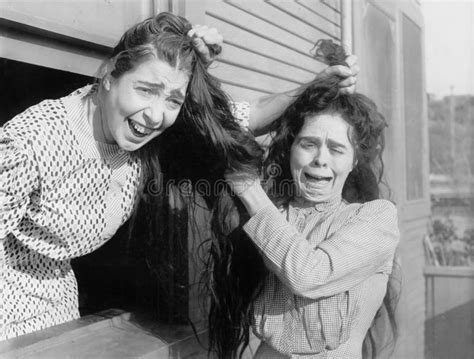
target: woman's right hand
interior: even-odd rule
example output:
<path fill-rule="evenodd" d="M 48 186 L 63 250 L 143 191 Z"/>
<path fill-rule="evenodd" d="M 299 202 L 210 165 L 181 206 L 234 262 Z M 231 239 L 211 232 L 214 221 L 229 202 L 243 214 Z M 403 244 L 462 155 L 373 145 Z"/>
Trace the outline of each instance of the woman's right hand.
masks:
<path fill-rule="evenodd" d="M 210 28 L 204 25 L 195 25 L 187 34 L 192 40 L 194 46 L 200 55 L 201 58 L 208 67 L 213 62 L 215 58 L 222 52 L 223 37 L 216 28 Z"/>

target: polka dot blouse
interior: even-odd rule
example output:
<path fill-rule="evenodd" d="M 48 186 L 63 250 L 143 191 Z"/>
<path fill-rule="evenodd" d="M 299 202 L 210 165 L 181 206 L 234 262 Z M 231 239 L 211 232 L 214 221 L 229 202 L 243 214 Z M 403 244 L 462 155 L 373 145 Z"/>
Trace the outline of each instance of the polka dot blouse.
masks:
<path fill-rule="evenodd" d="M 87 86 L 66 97 L 56 100 L 47 100 L 29 108 L 8 122 L 0 131 L 0 252 L 1 278 L 0 339 L 10 338 L 71 320 L 79 317 L 77 287 L 76 281 L 70 265 L 70 259 L 87 254 L 102 246 L 131 215 L 141 169 L 138 160 L 115 145 L 106 144 L 95 141 L 91 125 L 88 121 L 84 100 L 95 87 Z M 244 126 L 248 119 L 248 104 L 234 104 L 234 109 Z"/>

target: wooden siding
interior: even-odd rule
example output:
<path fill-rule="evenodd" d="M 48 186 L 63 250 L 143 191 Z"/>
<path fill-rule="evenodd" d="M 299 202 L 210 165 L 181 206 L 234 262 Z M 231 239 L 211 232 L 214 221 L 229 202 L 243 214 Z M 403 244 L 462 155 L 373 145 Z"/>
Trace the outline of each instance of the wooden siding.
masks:
<path fill-rule="evenodd" d="M 290 90 L 312 79 L 325 66 L 312 58 L 310 51 L 318 39 L 329 38 L 340 42 L 340 14 L 337 10 L 338 1 L 332 1 L 327 4 L 321 1 L 293 1 L 271 0 L 267 1 L 229 0 L 225 1 L 209 0 L 205 4 L 203 21 L 206 25 L 216 27 L 224 36 L 224 48 L 220 59 L 212 65 L 211 72 L 223 82 L 224 88 L 234 100 L 248 100 L 260 95 Z"/>
<path fill-rule="evenodd" d="M 132 2 L 127 0 L 109 1 L 59 1 L 49 0 L 41 1 L 19 0 L 6 0 L 1 2 L 0 25 L 0 57 L 51 68 L 92 76 L 96 73 L 109 49 L 117 43 L 123 33 L 128 27 L 152 14 L 154 6 L 160 3 L 160 0 L 140 0 Z"/>
<path fill-rule="evenodd" d="M 420 11 L 419 7 L 406 7 L 394 0 L 388 0 L 381 2 L 374 0 L 363 0 L 353 3 L 354 17 L 354 52 L 359 58 L 361 69 L 358 81 L 358 90 L 375 100 L 389 125 L 386 135 L 386 146 L 384 155 L 386 180 L 391 190 L 391 197 L 397 204 L 401 234 L 399 251 L 402 275 L 402 288 L 400 301 L 397 310 L 400 335 L 394 358 L 424 358 L 425 287 L 423 274 L 424 264 L 424 254 L 422 239 L 426 232 L 428 218 L 430 211 L 428 198 L 424 196 L 414 201 L 408 200 L 409 186 L 407 182 L 407 159 L 414 147 L 405 148 L 406 118 L 405 103 L 415 96 L 408 89 L 415 91 L 417 98 L 424 98 L 424 84 L 419 80 L 418 86 L 411 87 L 411 78 L 404 75 L 403 66 L 412 66 L 421 64 L 420 53 L 414 58 L 404 52 L 402 15 L 410 16 L 419 27 L 421 23 L 415 15 Z M 427 131 L 423 109 L 426 104 L 418 103 L 418 110 L 411 120 L 421 128 L 421 140 Z M 424 156 L 417 175 L 422 183 L 428 172 Z M 424 152 L 420 142 L 417 151 Z"/>
<path fill-rule="evenodd" d="M 423 121 L 421 121 L 423 112 L 423 97 L 426 97 L 423 88 L 422 76 L 423 76 L 421 27 L 406 16 L 403 16 L 402 25 L 402 34 L 404 81 L 405 124 L 406 132 L 405 141 L 406 155 L 406 166 L 407 200 L 413 200 L 426 198 L 427 189 L 425 187 L 424 177 L 429 174 L 424 173 L 423 158 L 424 154 L 422 150 L 424 146 L 425 137 L 423 134 Z"/>

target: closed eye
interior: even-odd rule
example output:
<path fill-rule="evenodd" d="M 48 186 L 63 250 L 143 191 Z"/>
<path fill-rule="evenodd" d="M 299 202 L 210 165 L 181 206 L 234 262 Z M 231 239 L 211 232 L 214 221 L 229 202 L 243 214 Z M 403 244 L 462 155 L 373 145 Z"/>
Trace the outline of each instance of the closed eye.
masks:
<path fill-rule="evenodd" d="M 180 108 L 183 104 L 183 101 L 177 98 L 172 98 L 168 100 L 172 109 L 176 109 Z"/>
<path fill-rule="evenodd" d="M 300 142 L 301 147 L 302 147 L 306 149 L 312 149 L 316 147 L 316 144 L 314 142 L 308 141 L 301 141 L 301 144 Z"/>
<path fill-rule="evenodd" d="M 138 87 L 137 90 L 139 92 L 146 96 L 150 96 L 154 95 L 155 91 L 153 89 L 144 87 Z"/>
<path fill-rule="evenodd" d="M 334 148 L 330 148 L 330 151 L 335 153 L 342 154 L 345 152 L 341 149 L 342 148 L 336 147 Z"/>

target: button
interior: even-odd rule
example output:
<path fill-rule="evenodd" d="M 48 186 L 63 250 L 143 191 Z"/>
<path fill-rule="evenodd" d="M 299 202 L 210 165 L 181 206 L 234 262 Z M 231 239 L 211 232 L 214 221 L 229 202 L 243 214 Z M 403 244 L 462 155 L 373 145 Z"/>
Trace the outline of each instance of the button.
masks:
<path fill-rule="evenodd" d="M 126 152 L 122 149 L 119 149 L 118 153 L 122 155 Z"/>
<path fill-rule="evenodd" d="M 61 270 L 59 269 L 55 269 L 54 272 L 55 276 L 59 276 L 61 274 Z"/>

